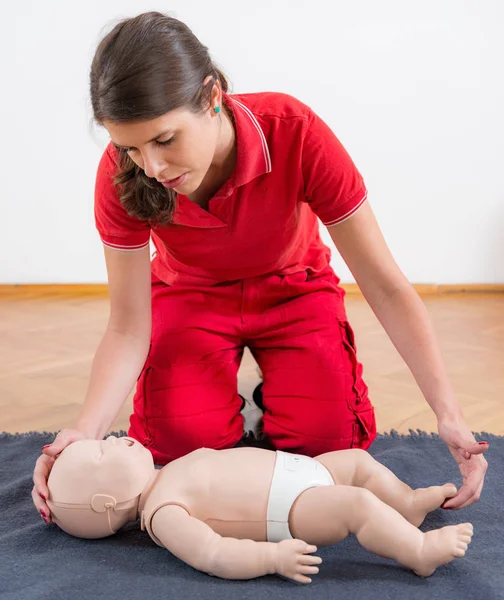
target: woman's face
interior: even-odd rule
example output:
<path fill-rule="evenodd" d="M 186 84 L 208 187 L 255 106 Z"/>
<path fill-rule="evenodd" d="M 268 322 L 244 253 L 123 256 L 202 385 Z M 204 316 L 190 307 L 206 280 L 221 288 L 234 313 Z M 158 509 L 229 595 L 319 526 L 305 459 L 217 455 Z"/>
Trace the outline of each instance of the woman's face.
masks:
<path fill-rule="evenodd" d="M 183 108 L 174 110 L 152 120 L 138 122 L 118 123 L 107 121 L 103 123 L 110 135 L 113 144 L 126 149 L 129 156 L 145 173 L 148 177 L 153 178 L 180 194 L 189 195 L 199 187 L 214 159 L 221 129 L 221 120 L 214 110 L 214 103 L 203 113 L 195 113 Z"/>

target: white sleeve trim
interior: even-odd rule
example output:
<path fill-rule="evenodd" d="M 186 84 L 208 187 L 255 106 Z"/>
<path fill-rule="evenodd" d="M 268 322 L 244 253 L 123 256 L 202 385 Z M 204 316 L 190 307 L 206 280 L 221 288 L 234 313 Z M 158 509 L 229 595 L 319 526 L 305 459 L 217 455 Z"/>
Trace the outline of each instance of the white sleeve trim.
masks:
<path fill-rule="evenodd" d="M 150 240 L 145 243 L 137 245 L 132 246 L 128 246 L 110 243 L 111 242 L 105 242 L 102 238 L 102 243 L 106 246 L 115 250 L 124 251 L 133 251 L 142 249 L 148 246 L 149 246 Z"/>
<path fill-rule="evenodd" d="M 328 222 L 322 222 L 326 226 L 330 226 L 344 222 L 348 219 L 363 205 L 367 198 L 368 194 L 367 190 L 363 197 L 358 204 L 345 214 L 332 221 Z"/>

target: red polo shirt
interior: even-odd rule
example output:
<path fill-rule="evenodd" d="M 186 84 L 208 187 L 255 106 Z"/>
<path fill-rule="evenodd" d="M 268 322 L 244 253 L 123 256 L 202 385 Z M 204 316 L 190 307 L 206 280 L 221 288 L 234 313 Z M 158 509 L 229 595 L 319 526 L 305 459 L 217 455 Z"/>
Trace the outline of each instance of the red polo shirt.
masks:
<path fill-rule="evenodd" d="M 234 115 L 237 144 L 237 161 L 234 173 L 209 202 L 208 212 L 182 195 L 177 195 L 174 219 L 170 224 L 151 228 L 147 223 L 128 215 L 120 202 L 112 181 L 116 168 L 117 151 L 111 143 L 106 149 L 98 166 L 95 195 L 96 226 L 104 244 L 119 250 L 134 250 L 146 246 L 151 236 L 157 250 L 151 266 L 154 274 L 168 284 L 182 283 L 207 285 L 272 273 L 287 274 L 308 269 L 317 272 L 329 264 L 330 251 L 320 240 L 317 215 L 326 226 L 339 223 L 351 216 L 364 202 L 367 194 L 363 179 L 346 151 L 329 127 L 308 107 L 291 96 L 278 93 L 257 93 L 253 94 L 224 95 L 224 102 Z"/>

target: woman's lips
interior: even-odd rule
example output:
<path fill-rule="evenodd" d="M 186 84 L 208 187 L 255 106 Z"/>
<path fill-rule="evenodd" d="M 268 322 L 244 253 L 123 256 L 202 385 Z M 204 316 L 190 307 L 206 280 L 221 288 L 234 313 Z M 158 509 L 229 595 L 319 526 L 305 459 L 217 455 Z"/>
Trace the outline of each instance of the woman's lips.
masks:
<path fill-rule="evenodd" d="M 187 176 L 187 173 L 185 173 L 180 176 L 176 178 L 169 180 L 161 182 L 164 187 L 169 188 L 173 188 L 181 185 L 185 180 Z"/>

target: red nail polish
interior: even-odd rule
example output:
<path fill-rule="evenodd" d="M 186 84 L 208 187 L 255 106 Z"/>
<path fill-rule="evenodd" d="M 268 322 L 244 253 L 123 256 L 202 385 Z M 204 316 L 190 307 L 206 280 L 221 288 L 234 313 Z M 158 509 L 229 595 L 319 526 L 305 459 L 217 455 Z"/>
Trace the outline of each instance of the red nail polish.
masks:
<path fill-rule="evenodd" d="M 43 445 L 42 450 L 51 446 L 53 444 L 49 444 L 44 446 Z"/>
<path fill-rule="evenodd" d="M 490 442 L 482 441 L 478 442 L 479 445 L 489 445 Z"/>
<path fill-rule="evenodd" d="M 41 510 L 39 511 L 41 515 L 45 518 L 47 517 L 47 516 L 43 510 Z"/>
<path fill-rule="evenodd" d="M 39 495 L 44 501 L 47 501 L 46 497 L 42 494 L 40 492 Z"/>

